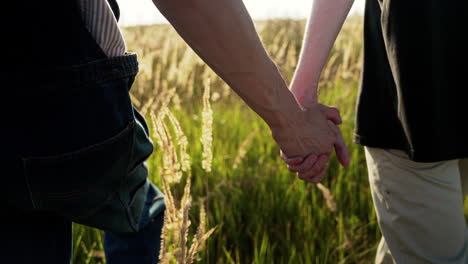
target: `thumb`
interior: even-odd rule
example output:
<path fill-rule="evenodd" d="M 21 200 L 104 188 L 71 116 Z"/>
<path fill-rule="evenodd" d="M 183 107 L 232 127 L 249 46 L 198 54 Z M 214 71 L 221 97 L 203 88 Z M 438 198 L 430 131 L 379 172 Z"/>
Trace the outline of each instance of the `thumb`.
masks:
<path fill-rule="evenodd" d="M 341 116 L 339 111 L 337 108 L 333 107 L 326 106 L 324 105 L 322 110 L 324 113 L 327 119 L 332 121 L 335 125 L 340 125 L 342 122 Z"/>
<path fill-rule="evenodd" d="M 338 160 L 342 166 L 346 168 L 349 166 L 350 160 L 348 151 L 340 130 L 336 125 L 331 122 L 333 121 L 327 121 L 329 122 L 329 126 L 335 134 L 336 138 L 336 140 L 334 144 L 335 152 L 337 156 Z"/>

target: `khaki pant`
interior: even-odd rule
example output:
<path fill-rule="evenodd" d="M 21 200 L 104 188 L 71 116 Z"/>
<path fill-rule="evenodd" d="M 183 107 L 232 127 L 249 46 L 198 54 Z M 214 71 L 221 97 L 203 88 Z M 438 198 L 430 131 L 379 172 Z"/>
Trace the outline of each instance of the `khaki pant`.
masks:
<path fill-rule="evenodd" d="M 407 155 L 403 152 L 398 150 L 388 150 L 366 147 L 366 156 L 371 190 L 380 228 L 383 235 L 377 251 L 376 264 L 396 263 L 401 264 L 463 264 L 468 263 L 468 231 L 465 220 L 463 203 L 464 197 L 468 190 L 468 159 L 455 160 L 431 163 L 420 163 L 409 160 Z"/>

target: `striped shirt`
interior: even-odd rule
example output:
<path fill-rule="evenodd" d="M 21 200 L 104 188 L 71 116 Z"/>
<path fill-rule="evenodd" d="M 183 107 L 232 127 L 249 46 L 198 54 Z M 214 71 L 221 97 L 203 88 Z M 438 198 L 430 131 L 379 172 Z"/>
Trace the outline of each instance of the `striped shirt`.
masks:
<path fill-rule="evenodd" d="M 117 21 L 107 0 L 80 0 L 80 6 L 82 17 L 86 27 L 103 51 L 108 57 L 113 57 L 123 55 L 126 50 L 126 45 L 117 23 Z"/>

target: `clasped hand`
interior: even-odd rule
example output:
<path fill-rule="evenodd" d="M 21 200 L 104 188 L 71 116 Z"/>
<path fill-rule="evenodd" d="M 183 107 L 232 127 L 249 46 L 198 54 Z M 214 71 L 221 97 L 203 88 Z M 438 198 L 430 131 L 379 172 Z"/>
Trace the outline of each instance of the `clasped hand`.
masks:
<path fill-rule="evenodd" d="M 338 126 L 342 121 L 338 109 L 315 102 L 304 106 L 304 110 L 291 120 L 288 128 L 272 131 L 273 137 L 278 144 L 281 150 L 281 157 L 287 163 L 289 171 L 297 173 L 299 178 L 308 182 L 317 183 L 321 181 L 325 174 L 327 164 L 334 148 L 337 158 L 344 168 L 349 165 L 349 156 L 340 130 Z"/>

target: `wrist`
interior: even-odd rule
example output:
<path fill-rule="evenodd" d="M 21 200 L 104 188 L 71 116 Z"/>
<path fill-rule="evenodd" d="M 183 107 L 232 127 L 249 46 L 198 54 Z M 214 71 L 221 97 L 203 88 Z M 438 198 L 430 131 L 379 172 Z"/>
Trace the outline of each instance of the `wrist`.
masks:
<path fill-rule="evenodd" d="M 277 84 L 272 83 L 273 87 L 278 87 L 276 93 L 277 98 L 272 106 L 273 106 L 273 119 L 266 123 L 270 124 L 270 128 L 277 129 L 291 129 L 297 121 L 300 119 L 304 109 L 300 103 L 298 103 L 297 99 L 292 91 L 288 87 L 286 83 L 282 77 Z"/>
<path fill-rule="evenodd" d="M 308 154 L 301 141 L 299 136 L 301 131 L 306 127 L 306 123 L 305 112 L 301 109 L 300 111 L 289 113 L 290 115 L 284 116 L 282 122 L 278 122 L 276 126 L 270 126 L 272 138 L 274 139 L 281 149 L 288 157 L 303 156 Z"/>
<path fill-rule="evenodd" d="M 312 81 L 304 81 L 296 79 L 292 79 L 294 80 L 291 83 L 291 92 L 294 96 L 296 98 L 297 102 L 301 104 L 308 103 L 318 102 L 318 82 Z"/>
<path fill-rule="evenodd" d="M 269 120 L 265 120 L 272 131 L 272 132 L 279 131 L 289 131 L 297 127 L 297 125 L 303 117 L 304 108 L 303 108 L 298 104 L 296 102 L 296 106 L 293 108 L 282 109 L 281 111 L 277 111 L 273 114 Z"/>
<path fill-rule="evenodd" d="M 306 89 L 300 90 L 291 90 L 292 93 L 296 99 L 296 100 L 300 105 L 305 106 L 309 104 L 317 103 L 318 101 L 318 94 L 316 89 L 312 88 L 311 89 L 304 90 Z"/>

